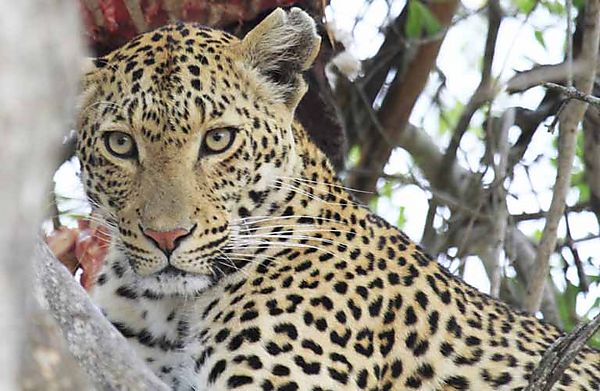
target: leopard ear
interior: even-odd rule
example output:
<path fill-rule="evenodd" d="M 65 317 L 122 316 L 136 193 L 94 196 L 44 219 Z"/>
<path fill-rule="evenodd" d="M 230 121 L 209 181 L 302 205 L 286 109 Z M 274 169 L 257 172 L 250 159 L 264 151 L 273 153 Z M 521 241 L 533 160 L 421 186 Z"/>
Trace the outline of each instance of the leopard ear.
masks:
<path fill-rule="evenodd" d="M 314 20 L 305 12 L 298 8 L 292 8 L 288 13 L 279 7 L 271 13 L 258 25 L 245 36 L 242 42 L 242 55 L 247 65 L 255 69 L 268 80 L 282 100 L 293 111 L 307 89 L 301 73 L 311 66 L 319 51 L 321 39 L 317 34 Z"/>

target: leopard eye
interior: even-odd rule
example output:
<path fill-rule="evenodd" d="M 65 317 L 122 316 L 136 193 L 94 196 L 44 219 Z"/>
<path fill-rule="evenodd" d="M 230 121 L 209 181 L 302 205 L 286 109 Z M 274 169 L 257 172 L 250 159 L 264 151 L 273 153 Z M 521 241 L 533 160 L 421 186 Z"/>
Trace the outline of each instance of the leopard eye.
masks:
<path fill-rule="evenodd" d="M 132 137 L 124 132 L 116 131 L 111 131 L 104 134 L 104 139 L 105 145 L 108 151 L 115 156 L 124 159 L 128 159 L 135 158 L 137 154 L 137 150 L 136 145 Z"/>
<path fill-rule="evenodd" d="M 234 140 L 235 140 L 236 130 L 235 128 L 218 128 L 207 132 L 204 138 L 202 146 L 202 151 L 208 154 L 213 154 L 220 153 L 224 151 L 232 145 Z"/>

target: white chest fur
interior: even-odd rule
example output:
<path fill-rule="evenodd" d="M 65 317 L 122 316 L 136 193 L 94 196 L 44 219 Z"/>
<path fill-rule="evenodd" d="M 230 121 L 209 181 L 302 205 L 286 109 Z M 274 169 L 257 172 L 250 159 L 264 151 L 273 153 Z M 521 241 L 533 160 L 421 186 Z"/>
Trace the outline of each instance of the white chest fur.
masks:
<path fill-rule="evenodd" d="M 119 262 L 108 258 L 102 271 L 102 283 L 97 285 L 91 293 L 92 299 L 101 309 L 105 315 L 126 338 L 137 353 L 150 367 L 154 372 L 175 390 L 206 390 L 208 372 L 198 369 L 198 358 L 202 356 L 202 346 L 198 334 L 203 330 L 208 330 L 209 326 L 202 318 L 202 313 L 215 299 L 223 295 L 222 286 L 229 284 L 240 276 L 227 277 L 214 286 L 193 297 L 178 297 L 160 296 L 147 292 L 137 284 L 130 271 L 120 273 L 114 271 L 114 262 Z"/>

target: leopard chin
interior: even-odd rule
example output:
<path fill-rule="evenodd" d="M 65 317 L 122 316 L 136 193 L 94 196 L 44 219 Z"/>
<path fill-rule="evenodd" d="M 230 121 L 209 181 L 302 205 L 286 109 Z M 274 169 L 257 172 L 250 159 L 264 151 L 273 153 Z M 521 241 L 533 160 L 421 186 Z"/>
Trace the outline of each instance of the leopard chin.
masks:
<path fill-rule="evenodd" d="M 166 296 L 174 296 L 193 297 L 197 296 L 214 285 L 217 281 L 214 276 L 195 274 L 182 271 L 171 266 L 169 266 L 160 272 L 147 277 L 139 277 L 136 285 L 143 291 L 145 296 L 154 296 L 158 298 Z"/>

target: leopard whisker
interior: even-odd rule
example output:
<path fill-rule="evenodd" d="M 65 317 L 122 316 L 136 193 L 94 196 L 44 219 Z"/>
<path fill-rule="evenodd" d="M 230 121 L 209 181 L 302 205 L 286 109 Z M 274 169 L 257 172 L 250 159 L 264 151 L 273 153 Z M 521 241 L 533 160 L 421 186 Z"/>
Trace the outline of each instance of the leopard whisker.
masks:
<path fill-rule="evenodd" d="M 321 247 L 317 246 L 310 245 L 292 242 L 293 243 L 278 242 L 280 241 L 275 242 L 266 240 L 251 240 L 249 241 L 245 241 L 242 246 L 227 246 L 224 248 L 236 249 L 234 250 L 243 249 L 266 249 L 270 247 L 289 248 L 304 248 L 313 249 L 327 253 L 341 260 L 336 254 Z"/>
<path fill-rule="evenodd" d="M 251 235 L 250 238 L 271 238 L 290 239 L 307 240 L 311 240 L 318 241 L 323 243 L 334 244 L 343 246 L 348 247 L 348 244 L 333 240 L 324 238 L 321 238 L 304 235 L 297 235 L 293 236 L 287 235 Z M 285 241 L 279 241 L 283 243 Z"/>
<path fill-rule="evenodd" d="M 240 222 L 248 224 L 256 224 L 262 222 L 276 221 L 280 220 L 299 219 L 303 218 L 308 219 L 312 219 L 319 222 L 328 222 L 340 224 L 344 225 L 344 223 L 340 221 L 334 219 L 316 216 L 306 215 L 288 215 L 284 216 L 259 216 L 236 219 L 231 220 L 232 223 Z M 255 218 L 257 220 L 251 220 Z"/>
<path fill-rule="evenodd" d="M 258 255 L 251 253 L 238 253 L 228 252 L 227 255 L 231 255 L 234 257 L 250 257 L 254 258 Z M 271 260 L 275 262 L 280 262 L 276 257 L 260 254 L 261 259 L 262 258 Z"/>
<path fill-rule="evenodd" d="M 340 202 L 335 202 L 329 201 L 319 196 L 306 191 L 299 188 L 290 184 L 285 184 L 281 182 L 278 184 L 273 184 L 268 186 L 275 189 L 293 191 L 302 195 L 303 195 L 312 200 L 321 202 L 333 206 L 346 205 L 350 205 L 361 206 L 354 201 L 342 198 L 346 203 Z M 337 198 L 340 198 L 332 193 L 328 193 L 333 195 Z"/>
<path fill-rule="evenodd" d="M 330 202 L 318 196 L 317 193 L 320 193 L 324 196 L 329 195 L 346 202 L 344 203 L 347 205 L 362 206 L 361 204 L 356 202 L 355 200 L 344 197 L 343 194 L 335 193 L 328 189 L 318 188 L 314 185 L 297 180 L 292 179 L 292 183 L 286 182 L 282 180 L 275 178 L 270 186 L 278 185 L 281 186 L 287 186 L 286 190 L 301 192 L 308 196 L 310 195 L 325 202 L 327 202 L 333 205 L 338 205 L 345 204 L 341 202 L 337 203 Z M 299 186 L 305 186 L 307 189 L 303 189 Z"/>
<path fill-rule="evenodd" d="M 316 228 L 314 229 L 310 228 L 306 228 L 302 225 L 301 229 L 294 229 L 278 231 L 271 231 L 271 233 L 276 233 L 280 234 L 289 233 L 300 233 L 304 232 L 325 233 L 337 233 L 356 234 L 356 232 L 346 230 L 330 229 L 326 229 Z M 242 232 L 257 233 L 259 230 L 264 228 L 267 229 L 282 227 L 283 226 L 272 226 L 268 227 L 259 227 L 248 229 Z M 232 234 L 239 236 L 248 235 L 245 233 L 243 234 Z M 289 227 L 293 228 L 295 227 L 290 225 Z"/>
<path fill-rule="evenodd" d="M 236 266 L 232 259 L 227 256 L 223 251 L 219 250 L 216 250 L 224 257 L 228 260 L 230 264 L 229 267 L 231 267 L 236 270 L 240 271 L 246 275 L 248 275 L 249 274 L 245 271 Z M 222 264 L 221 261 L 216 261 Z"/>
<path fill-rule="evenodd" d="M 370 191 L 361 190 L 357 189 L 330 182 L 316 181 L 312 180 L 302 177 L 297 177 L 279 176 L 278 178 L 291 180 L 303 182 L 311 184 L 319 185 L 330 186 L 334 188 L 338 188 L 349 192 L 353 192 L 367 194 L 374 194 L 374 192 Z"/>

